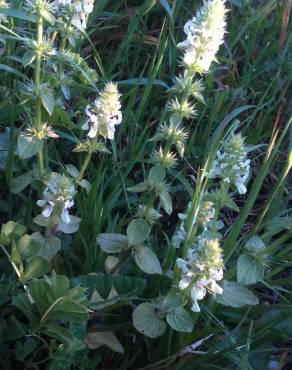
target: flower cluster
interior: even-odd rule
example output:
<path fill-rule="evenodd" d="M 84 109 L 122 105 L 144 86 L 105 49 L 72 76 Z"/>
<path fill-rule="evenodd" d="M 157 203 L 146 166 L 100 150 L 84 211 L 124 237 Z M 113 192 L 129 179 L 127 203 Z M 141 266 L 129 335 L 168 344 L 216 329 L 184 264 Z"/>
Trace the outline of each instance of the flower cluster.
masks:
<path fill-rule="evenodd" d="M 88 17 L 88 16 L 93 10 L 94 0 L 55 0 L 54 3 L 55 11 L 60 15 L 64 16 L 68 21 L 71 20 L 71 22 L 75 27 L 85 29 Z"/>
<path fill-rule="evenodd" d="M 246 183 L 248 179 L 250 166 L 250 161 L 247 157 L 247 152 L 244 144 L 244 140 L 241 135 L 242 134 L 232 135 L 232 136 L 223 147 L 222 150 L 218 150 L 216 159 L 212 162 L 210 170 L 208 174 L 208 178 L 219 178 L 223 180 L 223 182 L 234 186 L 238 189 L 239 194 L 245 194 L 247 190 L 246 187 Z"/>
<path fill-rule="evenodd" d="M 184 53 L 183 62 L 186 68 L 194 73 L 205 73 L 209 71 L 212 62 L 216 60 L 216 54 L 220 46 L 223 42 L 223 38 L 226 24 L 225 17 L 227 10 L 225 7 L 225 0 L 209 0 L 204 2 L 203 8 L 199 9 L 193 19 L 187 22 L 184 27 L 184 32 L 187 36 L 186 40 L 178 44 L 178 47 L 184 49 Z"/>
<path fill-rule="evenodd" d="M 70 215 L 69 211 L 74 205 L 74 201 L 73 199 L 76 193 L 75 187 L 72 179 L 64 175 L 59 174 L 52 171 L 45 181 L 46 186 L 43 193 L 44 199 L 38 200 L 37 205 L 44 208 L 43 209 L 41 214 L 42 226 L 48 226 L 52 228 L 56 228 L 57 231 L 61 231 L 65 233 L 73 233 L 78 230 L 80 219 L 77 217 Z M 36 217 L 36 222 L 40 224 L 40 217 Z M 43 217 L 46 220 L 42 220 Z"/>
<path fill-rule="evenodd" d="M 5 0 L 0 0 L 0 9 L 5 9 L 9 7 L 9 6 L 6 2 Z M 0 23 L 3 22 L 7 22 L 7 18 L 5 14 L 0 14 Z"/>
<path fill-rule="evenodd" d="M 192 301 L 192 309 L 195 313 L 200 311 L 198 301 L 203 299 L 208 291 L 212 294 L 222 294 L 223 290 L 216 282 L 223 278 L 223 268 L 222 253 L 218 239 L 209 239 L 203 232 L 198 238 L 197 243 L 188 249 L 186 259 L 178 258 L 176 262 L 182 273 L 182 276 L 179 282 L 179 288 L 183 290 L 189 290 Z"/>
<path fill-rule="evenodd" d="M 105 138 L 109 138 L 111 141 L 114 138 L 115 126 L 120 124 L 122 120 L 120 97 L 116 84 L 112 83 L 108 83 L 105 87 L 100 93 L 98 98 L 95 101 L 93 106 L 87 105 L 85 112 L 88 117 L 88 120 L 84 126 L 83 124 L 83 129 L 89 129 L 88 136 L 90 139 L 95 138 L 99 134 Z"/>

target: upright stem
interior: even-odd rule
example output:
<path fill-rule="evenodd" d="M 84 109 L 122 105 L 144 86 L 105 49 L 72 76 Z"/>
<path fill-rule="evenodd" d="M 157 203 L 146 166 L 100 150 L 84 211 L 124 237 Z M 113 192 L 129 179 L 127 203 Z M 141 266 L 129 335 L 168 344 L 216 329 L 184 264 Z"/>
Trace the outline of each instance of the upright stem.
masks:
<path fill-rule="evenodd" d="M 80 182 L 82 180 L 84 173 L 86 170 L 91 158 L 92 154 L 92 152 L 88 152 L 85 159 L 83 164 L 79 173 L 79 175 L 77 179 L 77 182 Z"/>
<path fill-rule="evenodd" d="M 38 92 L 40 91 L 41 77 L 41 67 L 42 51 L 41 51 L 43 35 L 43 21 L 42 17 L 40 13 L 38 13 L 37 18 L 37 53 L 36 57 L 35 76 L 35 85 Z M 36 103 L 36 109 L 35 126 L 38 132 L 42 126 L 42 113 L 41 100 L 38 96 Z M 43 148 L 38 153 L 37 158 L 38 156 L 38 168 L 39 178 L 42 179 L 44 169 L 43 160 Z"/>

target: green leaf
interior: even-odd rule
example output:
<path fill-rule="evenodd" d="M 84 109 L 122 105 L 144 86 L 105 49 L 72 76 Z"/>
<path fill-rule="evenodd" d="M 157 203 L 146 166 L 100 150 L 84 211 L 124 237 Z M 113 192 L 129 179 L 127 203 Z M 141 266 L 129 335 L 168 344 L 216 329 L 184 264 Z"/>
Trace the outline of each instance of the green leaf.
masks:
<path fill-rule="evenodd" d="M 33 171 L 29 171 L 19 176 L 12 179 L 11 186 L 11 192 L 15 194 L 18 194 L 22 192 L 26 187 L 32 183 L 33 179 Z"/>
<path fill-rule="evenodd" d="M 86 337 L 85 341 L 90 349 L 97 349 L 102 346 L 104 345 L 108 347 L 113 351 L 120 353 L 124 353 L 123 347 L 113 332 L 109 331 L 107 332 L 89 332 Z"/>
<path fill-rule="evenodd" d="M 39 320 L 39 314 L 35 306 L 31 304 L 31 302 L 28 297 L 26 293 L 20 293 L 18 294 L 12 298 L 12 305 L 17 308 L 33 323 L 37 323 Z"/>
<path fill-rule="evenodd" d="M 22 61 L 25 67 L 31 64 L 34 60 L 36 56 L 36 52 L 33 50 L 27 50 L 24 54 L 22 58 Z"/>
<path fill-rule="evenodd" d="M 133 322 L 134 327 L 141 333 L 148 337 L 153 338 L 160 336 L 165 332 L 166 326 L 165 322 L 158 317 L 155 311 L 155 307 L 150 303 L 143 303 L 136 307 L 132 314 Z"/>
<path fill-rule="evenodd" d="M 20 134 L 18 138 L 17 144 L 18 152 L 20 158 L 25 159 L 29 158 L 33 156 L 39 152 L 43 147 L 43 140 L 39 140 L 29 136 L 23 135 L 25 134 Z"/>
<path fill-rule="evenodd" d="M 238 308 L 243 307 L 247 305 L 255 305 L 259 303 L 258 298 L 251 291 L 239 284 L 235 282 L 224 280 L 222 285 L 223 291 L 222 295 L 218 294 L 214 296 L 216 301 L 221 304 L 227 306 Z"/>
<path fill-rule="evenodd" d="M 60 249 L 61 247 L 61 242 L 58 238 L 53 236 L 51 237 L 44 238 L 40 233 L 36 232 L 31 235 L 31 237 L 41 245 L 41 248 L 38 254 L 39 255 L 45 258 L 46 260 L 51 261 L 52 259 Z"/>
<path fill-rule="evenodd" d="M 117 253 L 123 250 L 127 247 L 127 238 L 126 236 L 121 234 L 107 233 L 102 233 L 97 236 L 96 240 L 98 244 L 104 252 L 109 253 Z"/>
<path fill-rule="evenodd" d="M 41 214 L 34 217 L 33 221 L 40 226 L 46 227 L 49 226 L 50 222 L 50 219 L 47 217 L 45 217 Z"/>
<path fill-rule="evenodd" d="M 68 353 L 72 353 L 74 351 L 83 350 L 85 346 L 83 342 L 72 335 L 72 333 L 67 329 L 62 326 L 49 323 L 51 324 L 44 328 L 44 333 L 50 337 L 55 339 L 60 342 L 64 345 L 65 349 Z"/>
<path fill-rule="evenodd" d="M 152 167 L 149 173 L 148 178 L 149 181 L 152 186 L 158 185 L 161 184 L 164 179 L 166 174 L 165 169 L 164 167 L 157 165 L 153 167 Z"/>
<path fill-rule="evenodd" d="M 51 306 L 45 320 L 51 320 L 51 319 L 55 320 L 78 321 L 84 321 L 88 320 L 88 311 L 86 307 L 75 300 L 67 297 L 63 297 L 65 298 L 60 298 L 58 302 L 55 301 Z"/>
<path fill-rule="evenodd" d="M 259 264 L 251 255 L 245 254 L 243 254 L 238 258 L 237 263 L 237 279 L 238 283 L 240 283 L 244 285 L 253 284 L 257 282 L 262 280 L 264 277 L 264 266 Z"/>
<path fill-rule="evenodd" d="M 65 168 L 69 175 L 75 179 L 77 179 L 79 176 L 79 171 L 75 166 L 71 164 L 67 164 L 65 167 Z"/>
<path fill-rule="evenodd" d="M 9 73 L 11 73 L 21 78 L 28 80 L 27 76 L 23 74 L 16 69 L 6 65 L 2 64 L 0 64 L 0 69 L 5 71 Z"/>
<path fill-rule="evenodd" d="M 53 16 L 49 11 L 42 7 L 40 9 L 40 13 L 43 18 L 49 23 L 52 25 L 54 25 L 54 21 L 55 21 Z"/>
<path fill-rule="evenodd" d="M 143 181 L 132 187 L 127 188 L 128 191 L 133 192 L 139 193 L 142 192 L 147 191 L 149 188 L 149 183 L 147 181 Z"/>
<path fill-rule="evenodd" d="M 264 251 L 266 247 L 262 239 L 258 236 L 254 236 L 247 241 L 244 247 L 245 249 L 254 254 L 258 254 L 263 252 Z"/>
<path fill-rule="evenodd" d="M 51 266 L 49 262 L 43 257 L 40 256 L 36 256 L 32 258 L 31 259 L 27 265 L 24 272 L 24 278 L 25 280 L 29 280 L 33 278 L 40 277 L 46 274 L 50 271 Z"/>
<path fill-rule="evenodd" d="M 16 245 L 16 247 L 18 251 L 21 256 L 21 258 L 26 260 L 34 256 L 40 251 L 41 247 L 41 245 L 30 236 L 26 234 L 25 233 L 18 241 Z"/>
<path fill-rule="evenodd" d="M 172 199 L 169 193 L 170 192 L 165 191 L 161 191 L 163 192 L 159 193 L 159 198 L 161 202 L 161 204 L 166 213 L 169 215 L 172 213 Z"/>
<path fill-rule="evenodd" d="M 134 246 L 142 243 L 147 239 L 148 239 L 150 232 L 150 226 L 145 220 L 139 219 L 135 219 L 130 222 L 130 223 L 127 229 L 127 235 L 129 244 Z"/>
<path fill-rule="evenodd" d="M 45 94 L 41 94 L 41 98 L 42 104 L 49 114 L 50 115 L 52 115 L 54 108 L 55 103 L 54 101 L 54 97 L 51 93 L 50 95 L 48 92 Z"/>
<path fill-rule="evenodd" d="M 163 311 L 167 311 L 174 308 L 181 306 L 184 304 L 184 297 L 181 293 L 176 291 L 170 290 L 168 294 L 164 297 L 163 296 L 160 305 L 159 303 L 159 308 Z"/>
<path fill-rule="evenodd" d="M 23 235 L 26 231 L 26 227 L 22 225 L 18 224 L 13 221 L 10 221 L 5 224 L 3 224 L 1 230 L 1 234 L 13 239 L 17 239 Z"/>
<path fill-rule="evenodd" d="M 79 182 L 78 183 L 79 185 L 86 190 L 86 192 L 88 195 L 91 189 L 91 186 L 89 182 L 90 181 L 85 180 L 87 179 L 83 179 Z"/>
<path fill-rule="evenodd" d="M 140 269 L 149 274 L 162 274 L 162 270 L 161 265 L 155 253 L 148 247 L 140 246 L 136 246 L 134 249 L 134 257 L 137 264 L 140 268 Z"/>
<path fill-rule="evenodd" d="M 150 184 L 153 186 L 160 184 L 164 180 L 166 173 L 165 168 L 161 166 L 157 165 L 153 166 L 155 167 L 152 167 L 149 173 L 148 179 Z"/>
<path fill-rule="evenodd" d="M 194 324 L 191 315 L 182 307 L 177 307 L 173 309 L 172 309 L 170 313 L 167 314 L 166 319 L 169 325 L 175 330 L 181 332 L 187 332 L 189 333 L 193 331 Z"/>
<path fill-rule="evenodd" d="M 11 8 L 0 8 L 0 15 L 2 12 L 2 14 L 23 20 L 36 23 L 37 21 L 37 17 L 28 15 L 27 12 L 26 12 L 22 10 Z"/>

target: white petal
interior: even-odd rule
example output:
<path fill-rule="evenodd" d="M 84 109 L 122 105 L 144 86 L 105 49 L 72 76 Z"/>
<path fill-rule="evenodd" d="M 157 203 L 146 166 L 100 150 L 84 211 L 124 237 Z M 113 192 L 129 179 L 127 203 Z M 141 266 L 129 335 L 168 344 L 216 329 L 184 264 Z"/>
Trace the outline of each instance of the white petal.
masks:
<path fill-rule="evenodd" d="M 61 218 L 62 220 L 65 224 L 69 224 L 70 222 L 70 216 L 67 208 L 64 207 L 62 210 L 61 214 Z"/>
<path fill-rule="evenodd" d="M 195 300 L 194 299 L 193 304 L 191 308 L 192 311 L 195 312 L 200 312 L 200 308 L 197 301 Z"/>

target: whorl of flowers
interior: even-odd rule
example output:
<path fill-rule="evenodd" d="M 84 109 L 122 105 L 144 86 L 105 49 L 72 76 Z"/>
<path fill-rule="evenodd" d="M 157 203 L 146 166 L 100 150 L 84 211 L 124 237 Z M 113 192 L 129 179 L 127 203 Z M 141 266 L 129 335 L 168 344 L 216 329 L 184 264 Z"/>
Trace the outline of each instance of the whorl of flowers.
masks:
<path fill-rule="evenodd" d="M 87 122 L 83 127 L 83 129 L 89 129 L 88 135 L 91 139 L 96 137 L 98 133 L 105 138 L 109 138 L 111 141 L 114 138 L 115 126 L 120 124 L 122 120 L 121 106 L 120 99 L 120 95 L 117 88 L 117 85 L 111 82 L 111 83 L 106 84 L 105 88 L 101 91 L 98 98 L 94 102 L 93 106 L 87 105 L 85 112 L 88 118 L 89 118 Z"/>
<path fill-rule="evenodd" d="M 0 0 L 0 9 L 7 9 L 9 6 L 5 0 Z M 0 14 L 0 23 L 3 22 L 7 22 L 7 18 L 5 14 Z"/>
<path fill-rule="evenodd" d="M 222 253 L 218 239 L 209 239 L 203 234 L 198 237 L 198 241 L 195 245 L 188 249 L 186 259 L 178 258 L 176 262 L 181 271 L 181 279 L 179 282 L 179 288 L 188 291 L 192 300 L 192 309 L 195 313 L 200 311 L 198 301 L 203 299 L 207 292 L 214 294 L 222 294 L 223 290 L 216 282 L 223 278 L 223 268 Z"/>
<path fill-rule="evenodd" d="M 72 179 L 62 174 L 62 175 L 52 171 L 45 181 L 46 186 L 43 193 L 44 199 L 38 200 L 37 205 L 43 208 L 41 215 L 48 221 L 47 224 L 51 227 L 55 227 L 57 231 L 61 231 L 65 233 L 72 233 L 78 230 L 80 219 L 77 217 L 70 215 L 69 211 L 74 205 L 74 201 L 73 199 L 76 193 L 75 187 Z"/>
<path fill-rule="evenodd" d="M 234 186 L 238 189 L 239 194 L 245 194 L 247 190 L 246 187 L 246 183 L 248 179 L 250 166 L 250 161 L 247 157 L 247 152 L 245 148 L 244 141 L 240 133 L 232 136 L 228 142 L 224 145 L 222 150 L 218 150 L 216 159 L 212 162 L 210 172 L 209 170 L 208 177 L 211 178 L 219 178 L 223 180 L 223 182 Z"/>
<path fill-rule="evenodd" d="M 216 54 L 221 44 L 222 44 L 226 25 L 225 18 L 227 10 L 225 6 L 225 0 L 209 0 L 204 2 L 203 6 L 198 10 L 195 16 L 184 25 L 184 32 L 187 36 L 186 40 L 177 45 L 184 50 L 183 62 L 186 68 L 194 73 L 205 73 L 209 71 L 212 62 L 216 60 Z"/>
<path fill-rule="evenodd" d="M 86 29 L 87 20 L 89 15 L 93 10 L 94 4 L 94 0 L 56 0 L 54 2 L 55 12 L 63 16 L 68 20 L 71 20 L 71 23 L 78 28 Z"/>

